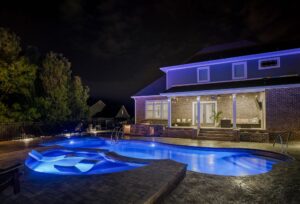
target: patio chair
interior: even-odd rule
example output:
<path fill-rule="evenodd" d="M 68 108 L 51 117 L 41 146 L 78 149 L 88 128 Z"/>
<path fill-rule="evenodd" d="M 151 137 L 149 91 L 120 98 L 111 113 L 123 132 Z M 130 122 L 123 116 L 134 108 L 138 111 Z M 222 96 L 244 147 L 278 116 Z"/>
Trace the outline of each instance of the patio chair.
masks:
<path fill-rule="evenodd" d="M 29 156 L 34 159 L 41 162 L 52 162 L 64 159 L 67 155 L 65 155 L 50 157 L 44 156 L 40 153 L 35 150 L 33 150 L 27 154 L 29 155 Z"/>
<path fill-rule="evenodd" d="M 12 186 L 14 194 L 16 194 L 20 192 L 20 184 L 19 180 L 20 174 L 20 169 L 23 165 L 19 163 L 4 169 L 0 169 L 0 192 L 1 192 L 10 186 Z"/>

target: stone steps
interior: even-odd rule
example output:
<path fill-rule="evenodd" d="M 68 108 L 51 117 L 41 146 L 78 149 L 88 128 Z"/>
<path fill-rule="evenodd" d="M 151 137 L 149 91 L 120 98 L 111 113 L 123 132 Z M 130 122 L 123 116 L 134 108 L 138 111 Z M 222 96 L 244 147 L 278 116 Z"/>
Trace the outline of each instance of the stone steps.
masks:
<path fill-rule="evenodd" d="M 227 129 L 200 129 L 200 133 L 199 131 L 197 138 L 201 140 L 210 140 L 227 141 L 234 141 L 235 139 L 235 131 Z"/>
<path fill-rule="evenodd" d="M 211 140 L 226 141 L 234 141 L 234 137 L 226 136 L 198 136 L 197 139 L 204 140 Z"/>

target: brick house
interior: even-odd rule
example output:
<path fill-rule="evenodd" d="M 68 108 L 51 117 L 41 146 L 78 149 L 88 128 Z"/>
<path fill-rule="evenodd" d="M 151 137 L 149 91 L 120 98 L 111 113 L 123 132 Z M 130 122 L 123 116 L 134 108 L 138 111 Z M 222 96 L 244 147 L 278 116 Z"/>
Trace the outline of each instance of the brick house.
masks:
<path fill-rule="evenodd" d="M 190 58 L 186 63 L 177 65 L 160 68 L 164 75 L 131 97 L 135 100 L 135 124 L 131 128 L 130 133 L 137 135 L 148 135 L 182 137 L 187 137 L 205 139 L 260 141 L 269 141 L 270 132 L 277 131 L 292 130 L 297 139 L 300 129 L 300 46 L 291 43 L 266 45 L 258 45 L 245 41 L 234 43 L 214 46 L 203 49 Z"/>

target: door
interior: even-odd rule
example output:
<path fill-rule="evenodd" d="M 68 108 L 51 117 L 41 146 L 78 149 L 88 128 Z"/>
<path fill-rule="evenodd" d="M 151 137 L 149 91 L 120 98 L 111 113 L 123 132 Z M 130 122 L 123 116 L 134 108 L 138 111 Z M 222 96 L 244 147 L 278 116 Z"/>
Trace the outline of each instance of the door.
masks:
<path fill-rule="evenodd" d="M 200 114 L 201 127 L 214 127 L 215 125 L 215 121 L 213 117 L 214 113 L 215 111 L 216 113 L 216 102 L 212 101 L 213 102 L 208 101 L 210 102 L 201 102 L 200 107 Z M 193 124 L 196 125 L 197 125 L 198 119 L 197 112 L 198 114 L 197 102 L 193 103 Z"/>
<path fill-rule="evenodd" d="M 201 104 L 201 113 L 202 111 L 200 122 L 201 120 L 201 126 L 204 127 L 214 127 L 215 125 L 215 121 L 213 117 L 216 107 L 216 103 L 214 102 L 209 102 Z"/>

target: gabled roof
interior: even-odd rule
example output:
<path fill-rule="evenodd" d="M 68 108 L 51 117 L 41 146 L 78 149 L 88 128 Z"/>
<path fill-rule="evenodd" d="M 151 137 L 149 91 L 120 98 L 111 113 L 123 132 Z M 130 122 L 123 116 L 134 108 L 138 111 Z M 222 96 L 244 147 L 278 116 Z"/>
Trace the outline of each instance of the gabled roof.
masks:
<path fill-rule="evenodd" d="M 173 87 L 165 91 L 162 95 L 167 94 L 174 93 L 195 92 L 201 91 L 222 90 L 230 89 L 234 88 L 235 89 L 242 88 L 261 87 L 279 85 L 285 85 L 300 84 L 300 76 L 296 75 L 294 76 L 290 76 L 274 78 L 267 78 L 248 80 L 223 82 L 217 83 L 199 84 L 195 85 L 179 86 Z"/>
<path fill-rule="evenodd" d="M 101 112 L 99 112 L 92 117 L 94 118 L 130 118 L 130 116 L 124 105 L 121 106 L 121 107 L 118 105 L 113 104 L 109 105 L 106 105 Z"/>
<path fill-rule="evenodd" d="M 158 95 L 166 90 L 166 77 L 165 75 L 150 84 L 135 94 L 133 97 L 140 96 L 147 96 Z"/>
<path fill-rule="evenodd" d="M 118 118 L 130 118 L 130 116 L 126 109 L 124 105 L 122 105 L 117 114 L 115 117 Z"/>

